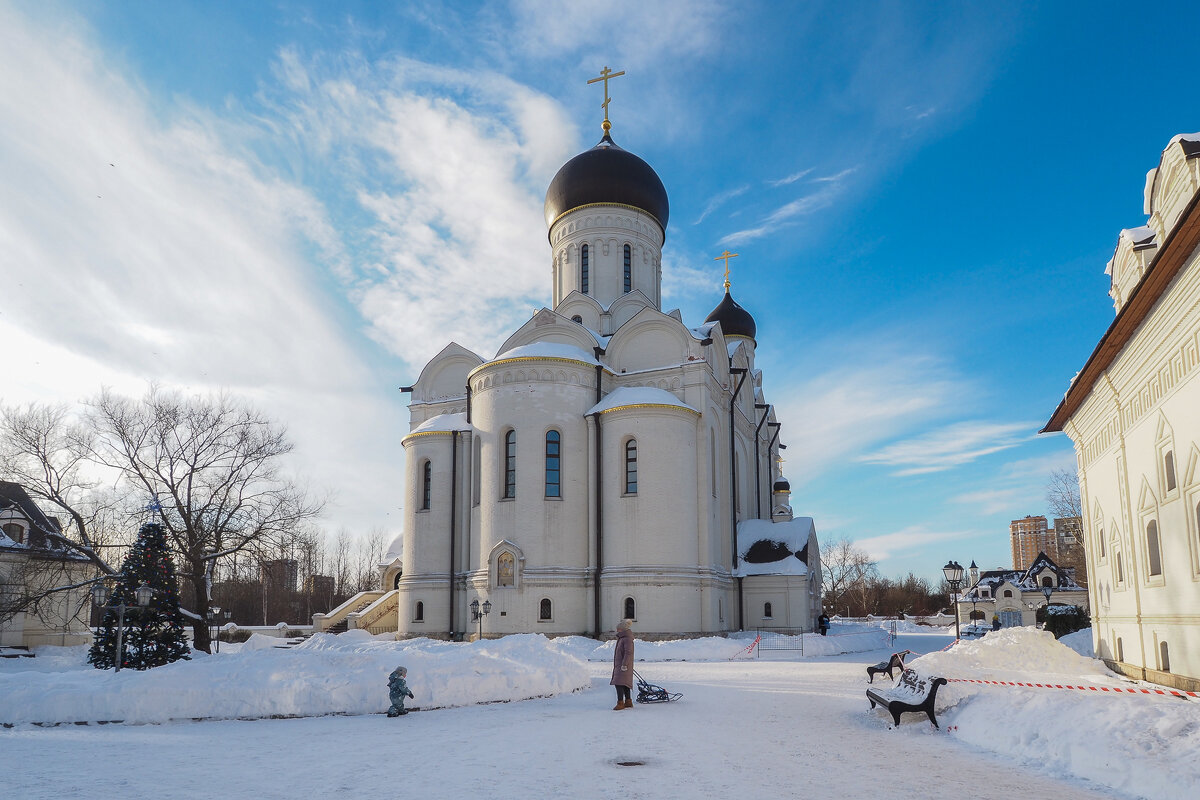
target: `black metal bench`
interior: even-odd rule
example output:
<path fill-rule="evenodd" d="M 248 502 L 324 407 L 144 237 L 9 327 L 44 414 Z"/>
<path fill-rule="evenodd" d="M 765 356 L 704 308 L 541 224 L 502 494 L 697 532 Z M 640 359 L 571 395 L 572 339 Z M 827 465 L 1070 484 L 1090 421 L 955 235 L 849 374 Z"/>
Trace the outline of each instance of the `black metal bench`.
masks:
<path fill-rule="evenodd" d="M 939 727 L 933 710 L 938 687 L 947 683 L 947 679 L 940 677 L 920 677 L 913 669 L 905 669 L 894 686 L 883 690 L 872 688 L 865 690 L 872 709 L 881 704 L 892 716 L 895 726 L 899 725 L 901 714 L 907 712 L 924 712 L 935 728 Z"/>
<path fill-rule="evenodd" d="M 872 684 L 874 675 L 886 672 L 889 679 L 894 680 L 893 670 L 896 669 L 904 670 L 903 658 L 912 653 L 911 649 L 893 653 L 888 662 L 880 662 L 874 665 L 866 667 L 867 673 Z"/>

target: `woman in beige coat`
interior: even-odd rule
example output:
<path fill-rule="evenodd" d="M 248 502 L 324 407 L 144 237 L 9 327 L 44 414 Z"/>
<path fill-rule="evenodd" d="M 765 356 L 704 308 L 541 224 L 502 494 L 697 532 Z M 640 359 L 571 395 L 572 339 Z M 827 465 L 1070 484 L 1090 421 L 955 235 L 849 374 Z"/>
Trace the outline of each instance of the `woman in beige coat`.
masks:
<path fill-rule="evenodd" d="M 634 682 L 634 643 L 631 627 L 631 620 L 623 619 L 616 626 L 616 643 L 614 651 L 614 663 L 612 677 L 610 684 L 616 687 L 617 697 L 617 704 L 613 707 L 614 711 L 633 708 L 633 702 L 631 698 L 631 692 Z"/>

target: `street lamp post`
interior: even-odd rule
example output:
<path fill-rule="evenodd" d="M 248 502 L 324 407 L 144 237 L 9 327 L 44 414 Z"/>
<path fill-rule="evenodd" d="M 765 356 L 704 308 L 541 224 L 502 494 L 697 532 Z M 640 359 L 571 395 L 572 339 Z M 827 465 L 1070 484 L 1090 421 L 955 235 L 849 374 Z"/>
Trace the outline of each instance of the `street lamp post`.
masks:
<path fill-rule="evenodd" d="M 472 621 L 478 622 L 478 638 L 482 640 L 482 622 L 484 617 L 489 614 L 492 607 L 491 601 L 485 600 L 481 607 L 477 598 L 471 602 L 470 607 L 472 614 Z"/>
<path fill-rule="evenodd" d="M 91 591 L 93 601 L 98 608 L 105 611 L 112 610 L 117 611 L 118 615 L 116 650 L 114 672 L 120 671 L 123 659 L 124 629 L 125 614 L 127 610 L 144 609 L 148 607 L 154 590 L 144 582 L 135 590 L 136 606 L 127 606 L 124 602 L 114 605 L 106 605 L 111 591 L 100 581 L 94 585 Z"/>
<path fill-rule="evenodd" d="M 1043 630 L 1048 622 L 1049 614 L 1050 599 L 1054 589 L 1051 585 L 1044 585 L 1041 590 L 1046 602 L 1046 609 L 1043 624 Z"/>
<path fill-rule="evenodd" d="M 212 607 L 210 610 L 209 618 L 212 629 L 209 636 L 216 641 L 215 650 L 219 654 L 220 639 L 219 641 L 221 607 Z"/>
<path fill-rule="evenodd" d="M 956 642 L 960 637 L 960 632 L 959 617 L 957 603 L 958 592 L 961 587 L 964 573 L 964 567 L 955 561 L 950 561 L 943 568 L 944 576 L 952 592 L 952 607 L 955 619 L 956 637 Z"/>

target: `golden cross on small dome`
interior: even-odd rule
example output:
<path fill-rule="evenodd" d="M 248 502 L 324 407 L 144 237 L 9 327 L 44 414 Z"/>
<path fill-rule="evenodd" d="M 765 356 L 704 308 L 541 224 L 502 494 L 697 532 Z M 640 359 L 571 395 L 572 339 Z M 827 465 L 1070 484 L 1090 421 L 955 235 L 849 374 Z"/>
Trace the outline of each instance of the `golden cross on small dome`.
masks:
<path fill-rule="evenodd" d="M 608 115 L 608 107 L 611 99 L 608 92 L 608 81 L 613 78 L 625 75 L 624 70 L 617 72 L 612 72 L 607 65 L 601 71 L 600 76 L 587 81 L 588 85 L 598 82 L 603 81 L 605 94 L 602 106 L 604 110 L 604 119 L 602 127 L 606 134 L 611 130 L 611 124 Z"/>
<path fill-rule="evenodd" d="M 785 461 L 783 457 L 782 453 L 777 453 L 776 457 L 776 461 L 780 468 L 781 473 L 782 471 L 782 466 Z"/>
<path fill-rule="evenodd" d="M 729 258 L 737 257 L 740 254 L 732 253 L 726 249 L 721 255 L 717 256 L 714 260 L 724 260 L 725 264 L 725 274 L 724 287 L 727 293 L 729 291 L 731 284 L 729 278 L 730 273 L 729 262 Z"/>

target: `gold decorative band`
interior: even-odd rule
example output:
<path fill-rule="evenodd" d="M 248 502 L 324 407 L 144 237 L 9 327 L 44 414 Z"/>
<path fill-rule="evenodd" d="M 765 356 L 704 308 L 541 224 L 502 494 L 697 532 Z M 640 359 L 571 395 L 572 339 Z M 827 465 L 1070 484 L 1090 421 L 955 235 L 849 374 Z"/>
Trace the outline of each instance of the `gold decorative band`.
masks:
<path fill-rule="evenodd" d="M 636 403 L 612 407 L 599 413 L 606 414 L 614 411 L 641 408 L 661 408 L 687 412 L 694 414 L 698 417 L 701 416 L 700 412 L 685 406 L 661 403 Z"/>
<path fill-rule="evenodd" d="M 567 215 L 579 210 L 584 209 L 603 206 L 608 207 L 626 208 L 641 212 L 652 219 L 659 225 L 661 230 L 665 233 L 665 229 L 662 224 L 654 215 L 642 208 L 628 204 L 613 202 L 605 203 L 592 203 L 576 206 L 561 213 L 550 223 L 549 227 L 552 229 L 557 222 Z"/>

